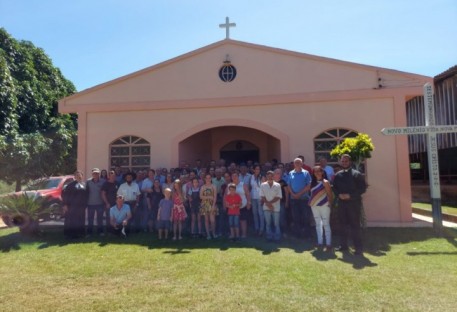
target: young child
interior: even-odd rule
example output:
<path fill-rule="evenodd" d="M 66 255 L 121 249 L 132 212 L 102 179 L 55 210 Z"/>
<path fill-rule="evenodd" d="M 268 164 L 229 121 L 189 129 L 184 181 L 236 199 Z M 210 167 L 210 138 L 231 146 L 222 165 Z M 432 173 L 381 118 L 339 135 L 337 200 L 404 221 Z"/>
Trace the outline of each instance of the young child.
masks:
<path fill-rule="evenodd" d="M 171 192 L 172 192 L 170 188 L 165 188 L 164 192 L 165 198 L 161 199 L 159 203 L 159 207 L 157 219 L 157 224 L 158 234 L 159 240 L 163 238 L 168 239 L 168 233 L 170 228 L 172 217 L 173 202 L 171 199 Z"/>
<path fill-rule="evenodd" d="M 177 240 L 177 234 L 179 235 L 179 239 L 182 240 L 182 227 L 183 221 L 187 218 L 187 214 L 184 205 L 184 198 L 182 192 L 181 180 L 177 179 L 174 183 L 173 204 L 172 216 L 173 226 L 173 240 Z"/>
<path fill-rule="evenodd" d="M 187 196 L 189 201 L 191 214 L 191 233 L 192 237 L 196 237 L 202 234 L 202 230 L 201 217 L 199 213 L 201 200 L 200 199 L 200 186 L 199 181 L 196 177 L 191 181 L 192 185 L 189 189 Z M 195 226 L 197 222 L 198 228 L 198 235 L 195 231 Z"/>
<path fill-rule="evenodd" d="M 226 205 L 228 217 L 229 217 L 230 235 L 229 239 L 236 241 L 239 237 L 239 223 L 240 207 L 242 203 L 242 200 L 239 194 L 236 193 L 236 185 L 231 182 L 228 186 L 229 192 L 225 196 L 224 200 Z"/>

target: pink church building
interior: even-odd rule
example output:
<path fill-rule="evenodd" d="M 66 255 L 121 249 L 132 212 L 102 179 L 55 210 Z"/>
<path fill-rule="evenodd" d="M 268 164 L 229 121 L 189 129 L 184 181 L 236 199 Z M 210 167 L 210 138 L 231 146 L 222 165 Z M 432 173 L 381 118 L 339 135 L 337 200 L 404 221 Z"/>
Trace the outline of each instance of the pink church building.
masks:
<path fill-rule="evenodd" d="M 283 162 L 291 161 L 298 155 L 304 155 L 309 166 L 321 156 L 328 156 L 331 149 L 344 138 L 361 132 L 366 133 L 372 138 L 375 150 L 366 164 L 368 190 L 364 197 L 364 203 L 368 225 L 405 226 L 411 224 L 411 193 L 407 136 L 383 136 L 381 128 L 407 126 L 406 101 L 423 94 L 423 84 L 434 81 L 429 77 L 273 48 L 229 39 L 225 39 L 153 66 L 80 92 L 59 101 L 60 113 L 78 113 L 78 168 L 89 174 L 92 167 L 109 168 L 117 164 L 134 170 L 140 168 L 175 167 L 183 160 L 191 163 L 200 158 L 203 163 L 212 159 L 248 157 L 263 162 L 275 158 Z"/>

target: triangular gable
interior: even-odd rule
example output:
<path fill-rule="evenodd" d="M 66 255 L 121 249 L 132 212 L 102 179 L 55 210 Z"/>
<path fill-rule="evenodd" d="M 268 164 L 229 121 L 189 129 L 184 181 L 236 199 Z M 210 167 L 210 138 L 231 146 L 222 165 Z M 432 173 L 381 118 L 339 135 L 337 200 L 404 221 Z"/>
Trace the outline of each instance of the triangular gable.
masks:
<path fill-rule="evenodd" d="M 225 98 L 262 97 L 307 93 L 413 87 L 420 86 L 427 82 L 432 81 L 430 77 L 332 59 L 227 39 L 226 39 L 147 68 L 80 92 L 61 100 L 58 105 L 61 112 L 75 112 L 81 109 L 88 110 L 93 106 L 108 104 L 114 108 L 116 104 L 137 103 L 150 103 L 152 109 L 153 103 L 177 101 L 193 101 Z M 237 77 L 231 82 L 222 82 L 217 73 L 227 58 L 237 70 Z"/>

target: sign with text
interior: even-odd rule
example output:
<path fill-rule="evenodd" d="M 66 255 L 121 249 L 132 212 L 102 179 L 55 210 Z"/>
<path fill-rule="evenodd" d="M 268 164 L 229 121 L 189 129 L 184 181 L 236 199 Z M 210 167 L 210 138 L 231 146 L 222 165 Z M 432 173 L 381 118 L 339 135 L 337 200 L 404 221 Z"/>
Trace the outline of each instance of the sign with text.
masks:
<path fill-rule="evenodd" d="M 409 127 L 405 127 L 385 128 L 380 131 L 385 135 L 403 135 L 424 134 L 428 134 L 435 133 L 433 134 L 446 133 L 457 133 L 457 125 L 442 125 L 438 126 L 427 126 Z"/>
<path fill-rule="evenodd" d="M 384 128 L 380 131 L 385 135 L 408 135 L 423 134 L 427 135 L 427 148 L 429 171 L 430 188 L 432 203 L 432 211 L 434 228 L 441 231 L 442 227 L 441 201 L 440 186 L 439 164 L 438 151 L 437 134 L 444 133 L 457 133 L 457 125 L 435 125 L 435 119 L 433 91 L 433 87 L 430 83 L 424 84 L 424 99 L 425 121 L 425 126 L 409 127 L 404 127 Z"/>

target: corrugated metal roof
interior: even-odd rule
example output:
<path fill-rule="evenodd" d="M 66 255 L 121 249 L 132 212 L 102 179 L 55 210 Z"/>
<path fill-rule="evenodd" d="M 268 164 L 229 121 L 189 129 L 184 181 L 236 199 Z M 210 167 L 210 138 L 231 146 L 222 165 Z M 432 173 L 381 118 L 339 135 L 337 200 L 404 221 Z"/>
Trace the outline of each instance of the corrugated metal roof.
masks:
<path fill-rule="evenodd" d="M 434 80 L 435 84 L 452 76 L 457 75 L 457 65 L 456 65 L 452 67 L 434 77 Z"/>

